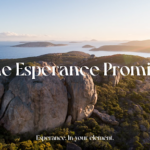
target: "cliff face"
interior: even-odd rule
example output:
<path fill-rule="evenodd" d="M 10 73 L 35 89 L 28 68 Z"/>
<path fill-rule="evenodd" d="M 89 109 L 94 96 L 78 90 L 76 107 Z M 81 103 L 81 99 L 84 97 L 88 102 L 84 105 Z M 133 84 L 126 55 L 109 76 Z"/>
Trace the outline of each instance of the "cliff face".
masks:
<path fill-rule="evenodd" d="M 68 115 L 69 113 L 72 117 L 72 121 L 75 122 L 77 119 L 77 121 L 81 121 L 82 119 L 90 116 L 94 109 L 94 105 L 96 104 L 97 100 L 97 95 L 96 91 L 95 86 L 93 83 L 93 80 L 91 76 L 87 73 L 85 73 L 85 76 L 82 76 L 81 74 L 78 76 L 67 76 L 66 79 L 66 83 L 68 92 L 70 95 L 68 111 Z M 75 75 L 75 71 L 74 69 L 74 73 Z"/>
<path fill-rule="evenodd" d="M 87 74 L 85 79 L 83 76 L 77 77 L 72 77 L 70 81 L 67 77 L 66 81 L 69 86 L 69 88 L 72 91 L 68 97 L 69 92 L 66 87 L 57 75 L 53 77 L 50 73 L 50 76 L 46 77 L 42 75 L 38 76 L 35 80 L 31 80 L 31 76 L 15 77 L 9 84 L 9 88 L 3 92 L 3 86 L 0 86 L 0 90 L 3 96 L 2 99 L 0 113 L 0 123 L 3 124 L 5 128 L 15 134 L 20 133 L 24 133 L 29 132 L 33 134 L 39 133 L 41 131 L 46 130 L 50 130 L 63 125 L 66 119 L 68 114 L 72 116 L 73 121 L 80 120 L 84 118 L 89 117 L 93 110 L 97 99 L 97 95 L 92 78 Z M 49 66 L 51 67 L 56 64 L 52 63 L 40 62 L 42 66 Z M 72 102 L 70 104 L 70 98 Z"/>

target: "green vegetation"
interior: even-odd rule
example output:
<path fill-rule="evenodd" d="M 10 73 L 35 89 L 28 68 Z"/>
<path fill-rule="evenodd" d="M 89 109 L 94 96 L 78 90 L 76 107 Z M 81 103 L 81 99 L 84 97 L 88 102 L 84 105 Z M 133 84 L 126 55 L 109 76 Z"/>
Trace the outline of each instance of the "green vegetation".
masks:
<path fill-rule="evenodd" d="M 78 62 L 84 59 L 84 58 L 88 58 L 90 55 L 83 52 L 76 52 L 72 51 L 72 52 L 56 54 L 49 54 L 43 55 L 36 57 L 21 58 L 15 59 L 0 59 L 0 68 L 4 67 L 5 66 L 10 66 L 14 67 L 16 64 L 16 62 L 25 62 L 23 63 L 33 62 L 44 61 L 57 63 L 55 64 L 60 65 L 71 65 L 75 62 Z"/>
<path fill-rule="evenodd" d="M 100 111 L 104 111 L 110 115 L 114 115 L 119 122 L 121 124 L 117 127 L 113 127 L 116 132 L 114 135 L 114 142 L 112 145 L 116 146 L 119 149 L 127 149 L 131 147 L 134 147 L 134 149 L 146 149 L 150 146 L 148 142 L 143 142 L 144 140 L 149 138 L 150 122 L 150 99 L 148 99 L 150 92 L 141 92 L 143 93 L 138 92 L 138 93 L 134 91 L 134 88 L 136 88 L 136 80 L 143 79 L 144 78 L 138 77 L 133 76 L 135 77 L 127 76 L 129 77 L 124 77 L 117 86 L 113 87 L 111 83 L 107 84 L 103 84 L 102 86 L 97 86 L 98 97 L 98 101 L 95 107 Z M 144 129 L 140 128 L 144 127 Z"/>
<path fill-rule="evenodd" d="M 0 132 L 0 149 L 6 150 L 10 149 L 15 150 L 15 149 L 28 150 L 54 150 L 52 149 L 59 150 L 65 150 L 68 142 L 72 142 L 78 144 L 82 149 L 89 150 L 101 150 L 99 149 L 108 150 L 126 150 L 132 147 L 136 150 L 149 150 L 150 144 L 147 140 L 150 136 L 149 132 L 150 128 L 150 101 L 148 98 L 150 92 L 137 93 L 133 90 L 136 88 L 136 80 L 143 79 L 139 77 L 133 77 L 129 76 L 122 79 L 118 85 L 114 87 L 111 83 L 107 84 L 100 85 L 96 85 L 98 96 L 98 100 L 95 108 L 102 112 L 106 112 L 110 115 L 114 115 L 119 122 L 119 126 L 113 126 L 108 124 L 104 124 L 100 119 L 93 115 L 89 118 L 81 121 L 77 121 L 73 124 L 71 126 L 67 127 L 58 128 L 53 131 L 49 132 L 45 131 L 41 133 L 41 135 L 48 136 L 53 136 L 66 137 L 70 136 L 74 138 L 71 140 L 55 140 L 39 141 L 35 141 L 35 137 L 29 137 L 24 138 L 21 136 L 15 136 L 11 135 L 8 131 L 1 127 Z M 94 135 L 95 136 L 112 136 L 114 140 L 106 141 L 95 139 L 97 140 L 89 140 L 89 138 Z M 78 136 L 88 137 L 85 140 L 81 139 L 76 140 L 77 135 Z"/>
<path fill-rule="evenodd" d="M 137 92 L 137 80 L 145 81 L 144 77 L 128 76 L 122 78 L 117 86 L 113 86 L 111 82 L 107 84 L 106 83 L 100 84 L 95 83 L 98 95 L 98 99 L 95 108 L 101 112 L 104 112 L 115 117 L 119 124 L 118 126 L 114 126 L 105 123 L 100 120 L 97 116 L 93 115 L 89 118 L 81 121 L 77 121 L 73 124 L 67 127 L 65 126 L 58 128 L 53 131 L 44 131 L 39 134 L 45 136 L 74 137 L 70 140 L 58 140 L 36 141 L 34 137 L 30 136 L 30 134 L 24 135 L 13 135 L 2 127 L 0 127 L 0 150 L 65 150 L 68 143 L 74 143 L 79 146 L 84 150 L 127 150 L 132 147 L 135 150 L 149 150 L 150 146 L 150 95 L 150 91 Z M 52 61 L 58 65 L 62 64 L 67 65 L 71 64 L 74 62 L 80 63 L 84 58 L 88 58 L 88 55 L 78 55 L 74 52 L 75 53 L 64 53 L 61 57 L 58 55 L 54 55 L 50 54 L 37 57 L 26 58 L 22 59 L 6 60 L 0 60 L 1 66 L 9 65 L 18 62 L 25 62 L 25 66 L 29 66 L 40 65 L 33 61 Z M 82 65 L 86 65 L 90 67 L 95 65 L 98 66 L 102 66 L 104 61 L 109 62 L 113 62 L 114 60 L 122 65 L 127 64 L 129 65 L 144 58 L 136 56 L 118 55 L 113 55 L 113 60 L 111 56 L 91 59 L 86 62 L 83 62 Z M 89 140 L 93 136 L 112 136 L 113 140 Z M 87 137 L 87 139 L 81 139 L 75 140 L 78 136 Z M 12 75 L 11 78 L 13 78 L 14 73 L 15 67 L 12 71 Z M 103 76 L 103 72 L 100 72 L 98 75 Z M 111 72 L 108 73 L 111 74 Z"/>
<path fill-rule="evenodd" d="M 98 57 L 90 59 L 87 61 L 85 61 L 81 63 L 79 61 L 78 65 L 91 67 L 94 66 L 99 66 L 97 67 L 102 68 L 104 67 L 104 63 L 107 62 L 112 63 L 119 64 L 119 66 L 130 66 L 134 64 L 134 63 L 141 62 L 147 65 L 146 62 L 147 61 L 149 61 L 149 58 L 145 58 L 138 56 L 129 55 L 121 54 L 115 54 L 117 55 L 110 56 L 106 56 Z"/>

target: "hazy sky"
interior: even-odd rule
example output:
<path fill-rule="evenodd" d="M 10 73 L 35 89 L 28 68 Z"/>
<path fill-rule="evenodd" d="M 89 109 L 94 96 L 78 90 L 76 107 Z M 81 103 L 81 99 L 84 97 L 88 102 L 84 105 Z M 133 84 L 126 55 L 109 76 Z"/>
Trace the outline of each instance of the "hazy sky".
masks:
<path fill-rule="evenodd" d="M 150 0 L 0 0 L 0 40 L 89 40 L 93 39 L 102 40 L 139 40 L 150 39 L 150 21 L 149 17 L 150 13 Z"/>

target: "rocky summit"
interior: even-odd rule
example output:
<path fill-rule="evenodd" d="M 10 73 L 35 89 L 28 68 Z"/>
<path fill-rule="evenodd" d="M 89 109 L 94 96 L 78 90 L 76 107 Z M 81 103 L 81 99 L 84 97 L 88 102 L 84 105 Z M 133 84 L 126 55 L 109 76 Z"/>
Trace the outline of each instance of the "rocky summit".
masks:
<path fill-rule="evenodd" d="M 64 78 L 66 85 L 61 80 L 58 74 L 55 76 L 50 75 L 46 77 L 41 74 L 39 77 L 38 75 L 34 81 L 31 77 L 32 76 L 15 77 L 10 81 L 6 87 L 4 93 L 4 88 L 3 84 L 0 84 L 0 97 L 2 97 L 1 101 L 0 118 L 0 124 L 3 124 L 4 127 L 12 133 L 17 134 L 29 132 L 32 134 L 36 134 L 44 130 L 50 130 L 62 126 L 65 122 L 68 115 L 69 115 L 70 121 L 82 120 L 82 119 L 90 116 L 94 108 L 94 104 L 96 103 L 97 99 L 97 95 L 95 87 L 91 76 L 85 73 L 85 77 L 81 75 L 78 77 L 74 76 Z M 39 62 L 41 66 L 48 66 L 52 67 L 55 63 Z"/>
<path fill-rule="evenodd" d="M 85 76 L 81 75 L 81 74 L 78 76 L 72 75 L 74 76 L 67 76 L 65 79 L 67 87 L 68 94 L 70 95 L 69 103 L 68 112 L 72 117 L 72 120 L 73 122 L 77 120 L 78 121 L 79 121 L 86 117 L 89 117 L 93 111 L 95 105 L 97 101 L 97 95 L 95 87 L 94 83 L 93 85 L 93 80 L 91 76 L 87 73 L 85 73 Z M 74 69 L 74 73 L 75 75 L 75 71 Z"/>

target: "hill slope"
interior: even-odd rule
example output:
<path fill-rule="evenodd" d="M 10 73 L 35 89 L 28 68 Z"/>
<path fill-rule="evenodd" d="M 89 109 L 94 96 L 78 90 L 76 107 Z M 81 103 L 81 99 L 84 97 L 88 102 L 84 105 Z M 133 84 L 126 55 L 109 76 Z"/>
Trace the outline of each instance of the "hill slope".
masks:
<path fill-rule="evenodd" d="M 90 51 L 123 51 L 138 52 L 144 52 L 149 53 L 150 51 L 150 40 L 146 40 L 144 41 L 132 41 L 125 43 L 120 44 L 122 45 L 105 45 L 98 48 L 91 49 Z"/>

